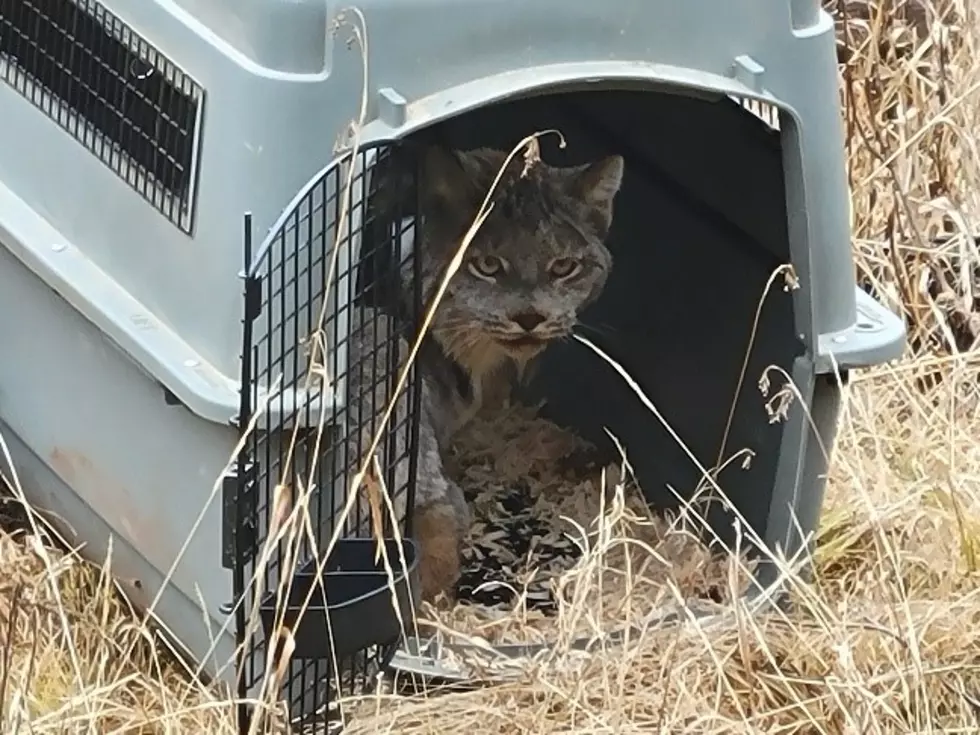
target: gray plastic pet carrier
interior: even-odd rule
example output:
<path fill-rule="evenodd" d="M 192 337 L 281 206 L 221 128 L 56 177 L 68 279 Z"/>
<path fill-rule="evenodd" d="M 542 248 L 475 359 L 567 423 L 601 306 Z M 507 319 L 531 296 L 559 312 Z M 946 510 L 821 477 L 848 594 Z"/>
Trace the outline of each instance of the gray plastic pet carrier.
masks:
<path fill-rule="evenodd" d="M 195 656 L 251 694 L 262 681 L 275 602 L 265 594 L 288 573 L 295 584 L 284 614 L 293 634 L 293 662 L 281 687 L 296 717 L 327 717 L 329 693 L 361 685 L 392 659 L 400 638 L 383 571 L 364 535 L 370 509 L 357 506 L 346 529 L 336 529 L 332 517 L 344 503 L 351 427 L 345 375 L 354 314 L 380 292 L 387 270 L 414 257 L 413 210 L 382 218 L 373 208 L 376 173 L 393 152 L 432 139 L 456 148 L 511 147 L 532 132 L 557 128 L 568 145 L 541 140 L 546 161 L 567 165 L 618 152 L 626 161 L 609 243 L 615 266 L 602 296 L 582 319 L 586 335 L 628 371 L 704 467 L 742 446 L 755 453 L 751 468 L 725 468 L 716 478 L 760 538 L 792 557 L 817 524 L 840 399 L 840 373 L 894 359 L 904 348 L 903 322 L 855 287 L 832 21 L 815 0 L 701 0 L 610 3 L 364 0 L 355 11 L 319 0 L 105 0 L 0 0 L 0 331 L 0 425 L 29 498 L 71 528 L 95 559 L 112 547 L 115 571 L 134 602 L 158 614 Z M 657 506 L 677 505 L 667 488 L 695 488 L 703 474 L 614 369 L 576 341 L 551 346 L 528 391 L 546 400 L 551 417 L 601 444 L 606 427 L 622 441 L 639 480 Z M 410 508 L 418 432 L 418 379 L 408 374 L 402 403 L 381 441 L 382 468 L 399 509 Z M 756 383 L 768 366 L 777 366 L 800 391 L 784 420 L 770 423 Z M 309 539 L 295 555 L 267 542 L 283 514 L 300 504 L 310 508 Z M 381 399 L 395 394 L 399 359 L 395 335 L 413 320 L 386 322 L 368 359 L 392 361 Z M 412 538 L 386 550 L 418 578 Z M 718 506 L 708 520 L 723 541 L 734 532 L 731 514 Z M 787 290 L 765 285 L 787 263 L 799 287 Z M 319 570 L 313 552 L 335 533 L 343 539 Z M 398 578 L 401 611 L 411 611 L 414 585 Z M 309 626 L 297 622 L 294 607 L 310 600 Z M 772 582 L 773 569 L 761 568 L 760 585 Z M 326 574 L 326 600 L 314 583 Z"/>

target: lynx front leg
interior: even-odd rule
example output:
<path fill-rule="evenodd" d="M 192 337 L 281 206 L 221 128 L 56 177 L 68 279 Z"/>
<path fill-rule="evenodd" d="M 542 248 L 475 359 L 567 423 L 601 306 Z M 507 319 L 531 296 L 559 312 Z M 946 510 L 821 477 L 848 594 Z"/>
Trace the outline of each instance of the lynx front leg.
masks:
<path fill-rule="evenodd" d="M 460 576 L 462 541 L 471 521 L 470 510 L 458 485 L 446 475 L 434 425 L 431 398 L 427 386 L 423 385 L 422 408 L 419 431 L 419 454 L 413 526 L 420 554 L 421 599 L 431 601 L 441 594 L 452 597 L 453 587 Z"/>
<path fill-rule="evenodd" d="M 461 550 L 463 533 L 453 507 L 447 503 L 437 503 L 417 508 L 415 516 L 415 535 L 419 545 L 420 558 L 419 563 L 421 599 L 430 602 L 443 595 L 450 599 L 454 596 L 453 589 L 461 573 Z"/>
<path fill-rule="evenodd" d="M 391 350 L 396 349 L 403 362 L 408 353 L 408 345 L 396 332 L 389 316 L 373 308 L 359 308 L 351 312 L 347 383 L 347 424 L 346 459 L 349 470 L 348 488 L 359 468 L 366 466 L 371 477 L 370 483 L 362 483 L 360 491 L 369 504 L 387 506 L 387 502 L 377 496 L 382 479 L 392 507 L 380 509 L 383 519 L 400 526 L 407 513 L 407 490 L 410 484 L 409 431 L 409 390 L 400 391 L 386 426 L 380 425 L 392 397 L 391 390 L 395 381 L 391 371 L 402 367 L 393 365 Z M 362 503 L 354 532 L 358 535 L 373 535 L 381 530 L 369 527 L 367 516 Z M 377 432 L 381 434 L 371 462 L 364 462 Z M 379 514 L 377 506 L 372 512 Z M 394 518 L 388 517 L 392 510 Z M 382 473 L 377 479 L 377 470 Z"/>
<path fill-rule="evenodd" d="M 469 508 L 459 486 L 446 474 L 436 435 L 426 389 L 423 386 L 423 397 L 418 436 L 418 454 L 412 522 L 413 535 L 418 545 L 421 598 L 430 602 L 441 594 L 452 597 L 453 588 L 460 575 L 462 542 L 471 521 Z M 409 484 L 409 457 L 407 451 L 401 451 L 395 470 L 397 487 L 404 488 Z M 397 495 L 393 502 L 399 519 L 405 514 L 404 495 Z M 360 444 L 366 448 L 367 436 Z"/>
<path fill-rule="evenodd" d="M 470 523 L 470 511 L 461 490 L 445 473 L 438 437 L 443 433 L 428 384 L 423 377 L 419 422 L 413 518 L 413 532 L 419 547 L 419 567 L 423 600 L 432 600 L 441 593 L 450 594 L 460 572 L 461 543 Z M 359 467 L 370 445 L 372 436 L 367 419 L 373 415 L 378 418 L 390 397 L 384 389 L 386 382 L 377 371 L 389 365 L 386 354 L 378 354 L 388 346 L 375 335 L 390 334 L 385 314 L 369 309 L 357 314 L 351 342 L 349 387 L 351 428 L 355 441 L 348 443 L 351 467 Z M 397 431 L 394 456 L 388 460 L 394 462 L 394 491 L 409 487 L 410 450 L 407 431 Z M 407 425 L 409 398 L 406 390 L 398 397 L 391 420 L 394 425 Z M 404 493 L 396 492 L 392 502 L 397 520 L 403 518 L 407 510 Z M 408 355 L 408 345 L 400 339 L 400 356 Z M 384 452 L 378 451 L 377 457 L 383 468 Z M 358 533 L 364 534 L 369 529 L 358 527 Z M 360 425 L 353 421 L 353 417 L 361 417 Z"/>

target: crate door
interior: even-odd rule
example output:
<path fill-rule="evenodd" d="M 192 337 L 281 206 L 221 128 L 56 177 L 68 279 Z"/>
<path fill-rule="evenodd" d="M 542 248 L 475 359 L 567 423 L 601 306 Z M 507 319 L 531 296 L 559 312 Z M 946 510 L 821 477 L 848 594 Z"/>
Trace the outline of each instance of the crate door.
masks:
<path fill-rule="evenodd" d="M 269 658 L 261 630 L 249 630 L 250 602 L 272 596 L 298 572 L 322 559 L 333 536 L 366 536 L 372 533 L 370 506 L 365 492 L 349 494 L 349 483 L 373 438 L 379 436 L 375 454 L 402 533 L 407 532 L 415 472 L 418 384 L 410 373 L 396 392 L 414 320 L 414 298 L 401 298 L 404 277 L 414 272 L 414 185 L 405 186 L 415 167 L 405 167 L 389 145 L 346 154 L 321 171 L 301 189 L 254 252 L 246 229 L 246 274 L 240 423 L 244 441 L 237 468 L 238 488 L 230 508 L 225 550 L 235 581 L 240 643 L 240 682 L 242 696 L 256 696 Z M 292 660 L 283 688 L 293 716 L 305 719 L 324 708 L 337 683 L 353 689 L 365 677 L 375 652 L 367 651 L 335 672 L 327 661 Z M 393 406 L 389 421 L 382 422 L 388 404 Z"/>

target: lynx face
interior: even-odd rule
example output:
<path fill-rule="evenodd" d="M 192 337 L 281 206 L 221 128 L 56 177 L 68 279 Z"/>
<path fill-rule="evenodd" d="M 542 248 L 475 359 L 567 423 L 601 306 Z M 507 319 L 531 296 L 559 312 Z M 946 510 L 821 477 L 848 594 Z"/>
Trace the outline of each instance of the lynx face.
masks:
<path fill-rule="evenodd" d="M 436 314 L 431 331 L 446 351 L 473 375 L 489 373 L 509 357 L 522 365 L 552 341 L 570 335 L 581 309 L 599 297 L 612 265 L 612 257 L 604 243 L 612 221 L 613 200 L 620 187 L 624 165 L 621 156 L 612 156 L 584 166 L 557 168 L 539 161 L 524 174 L 524 159 L 516 155 L 496 190 L 493 209 L 470 244 L 462 269 L 454 276 Z M 507 154 L 489 149 L 455 153 L 432 147 L 424 159 L 420 178 L 424 219 L 421 249 L 423 293 L 432 294 L 482 203 Z"/>

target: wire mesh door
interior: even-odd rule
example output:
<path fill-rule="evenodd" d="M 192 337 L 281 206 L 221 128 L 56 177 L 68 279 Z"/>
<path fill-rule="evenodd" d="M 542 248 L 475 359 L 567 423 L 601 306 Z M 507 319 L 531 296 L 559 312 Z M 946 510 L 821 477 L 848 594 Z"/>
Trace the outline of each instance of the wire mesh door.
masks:
<path fill-rule="evenodd" d="M 391 538 L 393 521 L 408 536 L 414 486 L 420 385 L 410 369 L 396 394 L 416 314 L 415 276 L 415 184 L 405 188 L 407 167 L 396 165 L 395 146 L 381 146 L 346 154 L 319 173 L 295 197 L 260 246 L 252 252 L 250 217 L 245 215 L 245 313 L 243 336 L 240 423 L 244 438 L 232 491 L 226 499 L 225 565 L 233 570 L 239 650 L 239 693 L 242 698 L 285 701 L 288 719 L 330 729 L 336 720 L 335 698 L 364 688 L 399 643 L 395 638 L 339 658 L 323 641 L 331 626 L 315 619 L 305 627 L 298 618 L 260 626 L 255 620 L 305 602 L 305 618 L 314 615 L 315 601 L 296 601 L 311 578 L 320 585 L 323 605 L 330 607 L 333 590 L 323 582 L 322 571 L 333 563 L 333 535 L 344 539 Z M 349 494 L 349 485 L 375 436 L 377 464 L 370 465 L 387 490 L 395 512 L 378 515 L 365 490 Z M 259 712 L 241 709 L 238 721 L 243 724 Z M 382 420 L 389 405 L 392 411 L 386 425 Z M 379 196 L 397 189 L 399 196 Z"/>

